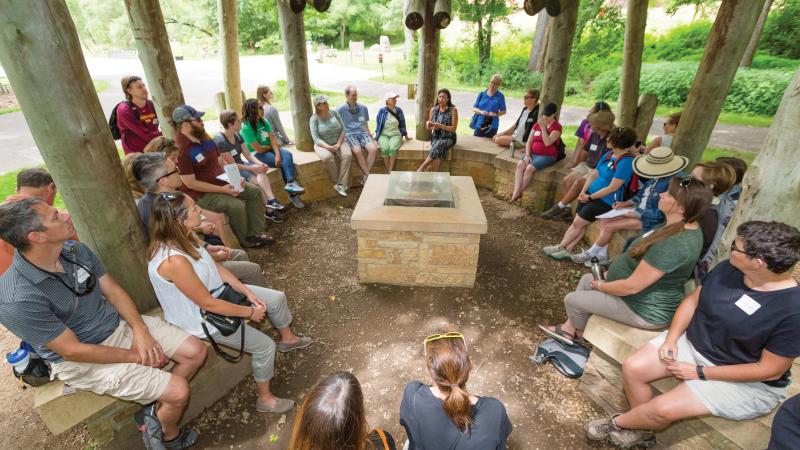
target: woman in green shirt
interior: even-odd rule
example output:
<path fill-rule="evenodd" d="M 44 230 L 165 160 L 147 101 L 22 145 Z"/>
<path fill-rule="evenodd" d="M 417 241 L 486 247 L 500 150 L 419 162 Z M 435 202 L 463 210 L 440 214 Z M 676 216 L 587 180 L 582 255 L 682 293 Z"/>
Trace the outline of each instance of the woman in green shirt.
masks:
<path fill-rule="evenodd" d="M 659 209 L 666 215 L 666 224 L 647 233 L 638 239 L 612 263 L 606 275 L 607 280 L 594 280 L 592 274 L 584 275 L 575 291 L 565 296 L 565 306 L 568 319 L 564 323 L 553 326 L 538 326 L 546 335 L 569 344 L 582 339 L 583 332 L 591 315 L 596 314 L 643 329 L 659 329 L 668 326 L 676 309 L 684 296 L 684 285 L 690 276 L 699 256 L 702 245 L 702 234 L 698 222 L 710 206 L 713 195 L 703 182 L 691 177 L 683 178 L 675 177 L 666 192 L 660 194 Z"/>
<path fill-rule="evenodd" d="M 349 184 L 349 174 L 352 158 L 352 153 L 350 145 L 345 140 L 344 125 L 342 119 L 337 111 L 329 107 L 327 96 L 318 94 L 314 99 L 315 113 L 309 118 L 309 124 L 314 146 L 314 151 L 321 160 L 330 179 L 334 184 L 333 189 L 342 196 L 347 196 L 347 191 Z M 336 157 L 340 160 L 337 168 Z"/>

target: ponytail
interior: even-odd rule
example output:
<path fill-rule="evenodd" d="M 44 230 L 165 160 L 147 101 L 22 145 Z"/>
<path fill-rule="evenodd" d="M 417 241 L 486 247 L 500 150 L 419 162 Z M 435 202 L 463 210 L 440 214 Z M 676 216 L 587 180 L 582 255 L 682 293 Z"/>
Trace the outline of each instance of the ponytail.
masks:
<path fill-rule="evenodd" d="M 472 423 L 470 395 L 466 390 L 457 384 L 447 387 L 439 386 L 440 390 L 446 393 L 449 388 L 448 398 L 444 401 L 444 410 L 447 415 L 462 432 L 466 432 Z"/>
<path fill-rule="evenodd" d="M 470 429 L 472 422 L 470 395 L 466 389 L 466 385 L 472 366 L 463 337 L 456 338 L 441 338 L 426 342 L 426 364 L 427 370 L 437 388 L 443 393 L 447 395 L 443 407 L 445 413 L 454 423 L 459 430 L 466 433 Z"/>
<path fill-rule="evenodd" d="M 658 242 L 680 233 L 684 230 L 684 222 L 680 221 L 663 227 L 655 231 L 650 235 L 641 239 L 637 245 L 629 252 L 629 256 L 630 256 L 638 260 L 644 257 L 644 256 L 651 247 Z"/>

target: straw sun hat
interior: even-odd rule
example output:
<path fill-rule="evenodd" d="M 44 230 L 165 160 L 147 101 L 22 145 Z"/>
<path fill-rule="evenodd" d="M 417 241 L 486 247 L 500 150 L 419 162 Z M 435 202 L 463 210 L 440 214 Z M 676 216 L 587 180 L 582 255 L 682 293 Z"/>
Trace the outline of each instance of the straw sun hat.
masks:
<path fill-rule="evenodd" d="M 636 174 L 645 178 L 659 178 L 674 175 L 687 167 L 689 160 L 685 157 L 674 154 L 672 149 L 668 147 L 658 147 L 651 150 L 651 152 L 645 155 L 641 155 L 636 157 L 633 162 L 633 169 Z"/>
<path fill-rule="evenodd" d="M 593 130 L 611 131 L 614 127 L 615 116 L 614 113 L 608 110 L 600 110 L 588 116 L 588 120 Z"/>

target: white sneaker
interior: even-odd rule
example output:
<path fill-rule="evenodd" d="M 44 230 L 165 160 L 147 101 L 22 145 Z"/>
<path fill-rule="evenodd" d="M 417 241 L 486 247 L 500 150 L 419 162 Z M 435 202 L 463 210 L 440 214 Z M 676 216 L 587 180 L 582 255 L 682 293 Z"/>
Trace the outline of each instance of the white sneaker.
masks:
<path fill-rule="evenodd" d="M 340 184 L 334 184 L 333 188 L 338 194 L 344 197 L 348 196 L 347 195 L 347 188 L 344 186 Z"/>
<path fill-rule="evenodd" d="M 543 248 L 543 252 L 548 255 L 561 251 L 563 249 L 558 245 L 555 245 L 551 246 L 547 246 Z"/>
<path fill-rule="evenodd" d="M 588 264 L 591 268 L 591 262 L 590 264 L 591 259 L 596 256 L 586 251 L 579 253 L 571 256 L 571 260 L 576 263 L 583 264 Z"/>
<path fill-rule="evenodd" d="M 365 173 L 362 177 L 362 185 L 365 185 L 368 178 L 368 175 L 366 174 Z"/>
<path fill-rule="evenodd" d="M 598 263 L 602 266 L 606 266 L 610 265 L 611 261 L 609 257 L 607 255 L 603 256 L 596 255 L 594 256 L 598 259 Z M 585 267 L 591 268 L 592 265 L 591 258 L 590 258 L 584 262 L 583 263 Z M 573 256 L 573 260 L 574 262 L 574 258 Z"/>

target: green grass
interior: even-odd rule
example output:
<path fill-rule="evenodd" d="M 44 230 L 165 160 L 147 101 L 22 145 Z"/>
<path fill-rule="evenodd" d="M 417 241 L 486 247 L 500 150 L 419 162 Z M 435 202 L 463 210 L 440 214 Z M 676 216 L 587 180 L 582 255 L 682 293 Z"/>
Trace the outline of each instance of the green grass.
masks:
<path fill-rule="evenodd" d="M 108 81 L 102 80 L 92 80 L 95 90 L 98 94 L 108 89 L 109 85 Z M 18 106 L 14 106 L 12 107 L 4 108 L 0 108 L 0 115 L 21 111 L 21 108 Z"/>
<path fill-rule="evenodd" d="M 12 107 L 4 108 L 0 109 L 0 115 L 16 112 L 21 110 L 22 109 L 18 106 L 16 106 Z"/>

